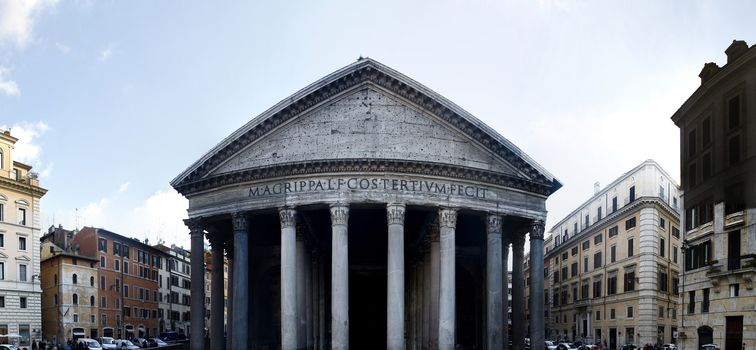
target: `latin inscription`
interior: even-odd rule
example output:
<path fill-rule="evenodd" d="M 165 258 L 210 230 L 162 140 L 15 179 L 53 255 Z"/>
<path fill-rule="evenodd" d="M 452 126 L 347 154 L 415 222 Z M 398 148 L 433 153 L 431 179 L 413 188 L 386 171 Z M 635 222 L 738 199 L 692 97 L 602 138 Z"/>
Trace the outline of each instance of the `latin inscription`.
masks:
<path fill-rule="evenodd" d="M 488 190 L 483 187 L 458 183 L 450 183 L 437 181 L 389 178 L 357 177 L 350 178 L 328 178 L 324 179 L 291 181 L 256 186 L 249 189 L 249 197 L 259 197 L 275 195 L 344 190 L 361 191 L 378 191 L 408 193 L 422 193 L 448 195 L 474 198 L 485 199 Z"/>

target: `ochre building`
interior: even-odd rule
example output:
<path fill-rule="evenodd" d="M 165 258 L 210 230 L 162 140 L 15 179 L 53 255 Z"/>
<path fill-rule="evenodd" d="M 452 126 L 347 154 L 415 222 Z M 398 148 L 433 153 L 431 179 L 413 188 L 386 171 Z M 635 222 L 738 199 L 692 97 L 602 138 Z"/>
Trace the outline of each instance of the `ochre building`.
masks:
<path fill-rule="evenodd" d="M 531 323 L 530 331 L 525 329 L 524 246 L 527 234 L 533 254 L 531 284 L 536 291 L 543 291 L 543 226 L 546 198 L 561 186 L 558 180 L 504 137 L 447 99 L 398 72 L 371 59 L 361 59 L 296 92 L 235 131 L 171 182 L 189 201 L 189 220 L 192 239 L 192 281 L 203 279 L 202 239 L 210 239 L 214 267 L 222 265 L 225 250 L 230 267 L 229 348 L 405 349 L 501 348 L 508 345 L 504 337 L 506 276 L 503 253 L 510 243 L 513 250 L 513 349 L 523 349 L 525 335 L 529 332 L 534 349 L 543 349 L 543 323 Z M 223 348 L 223 269 L 211 270 L 210 348 Z M 204 309 L 202 284 L 192 284 L 192 349 L 203 349 L 201 333 Z M 529 297 L 535 314 L 543 313 L 543 294 L 537 292 Z"/>

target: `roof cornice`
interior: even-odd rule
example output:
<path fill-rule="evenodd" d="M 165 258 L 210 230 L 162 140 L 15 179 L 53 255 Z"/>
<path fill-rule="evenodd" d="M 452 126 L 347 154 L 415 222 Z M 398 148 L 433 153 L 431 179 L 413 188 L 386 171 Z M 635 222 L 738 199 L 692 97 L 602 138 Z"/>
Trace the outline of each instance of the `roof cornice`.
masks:
<path fill-rule="evenodd" d="M 485 124 L 447 99 L 400 73 L 371 59 L 362 59 L 331 74 L 301 90 L 272 107 L 230 135 L 171 182 L 171 185 L 179 191 L 191 183 L 197 183 L 225 161 L 281 125 L 296 117 L 360 84 L 373 84 L 389 91 L 429 111 L 473 139 L 511 165 L 529 179 L 550 186 L 549 195 L 562 186 L 561 182 L 530 158 L 525 153 Z"/>
<path fill-rule="evenodd" d="M 0 187 L 7 187 L 15 190 L 22 191 L 26 193 L 30 193 L 38 197 L 42 197 L 46 194 L 48 190 L 38 186 L 33 186 L 26 183 L 21 182 L 2 177 L 0 177 Z"/>

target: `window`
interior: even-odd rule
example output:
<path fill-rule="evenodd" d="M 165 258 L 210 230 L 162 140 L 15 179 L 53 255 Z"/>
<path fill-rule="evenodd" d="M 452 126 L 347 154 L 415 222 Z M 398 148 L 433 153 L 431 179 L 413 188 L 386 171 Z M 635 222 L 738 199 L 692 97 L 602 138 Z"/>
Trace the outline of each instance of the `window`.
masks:
<path fill-rule="evenodd" d="M 120 256 L 121 254 L 121 247 L 120 243 L 116 242 L 113 242 L 113 254 L 117 256 Z"/>
<path fill-rule="evenodd" d="M 674 263 L 678 263 L 678 248 L 675 246 L 673 246 L 672 249 L 672 253 L 673 261 Z"/>
<path fill-rule="evenodd" d="M 618 226 L 616 225 L 609 229 L 609 237 L 613 237 L 617 235 L 618 233 Z"/>
<path fill-rule="evenodd" d="M 123 273 L 125 274 L 129 274 L 129 263 L 126 261 L 124 261 L 123 264 Z"/>
<path fill-rule="evenodd" d="M 672 236 L 679 239 L 680 237 L 680 233 L 679 228 L 675 227 L 677 226 L 672 226 Z"/>
<path fill-rule="evenodd" d="M 122 256 L 127 259 L 129 258 L 129 246 L 122 244 L 121 247 L 121 256 Z"/>
<path fill-rule="evenodd" d="M 696 149 L 696 131 L 697 130 L 693 129 L 689 131 L 688 136 L 688 157 L 692 158 L 693 157 L 695 156 L 697 150 Z"/>
<path fill-rule="evenodd" d="M 626 220 L 625 223 L 625 230 L 629 230 L 635 227 L 636 225 L 636 218 L 634 217 L 631 218 Z"/>
<path fill-rule="evenodd" d="M 672 293 L 675 295 L 679 295 L 679 282 L 678 273 L 675 271 L 673 271 L 672 276 L 673 274 L 672 283 Z"/>
<path fill-rule="evenodd" d="M 17 224 L 22 225 L 26 225 L 26 209 L 24 208 L 18 208 L 18 220 Z"/>
<path fill-rule="evenodd" d="M 600 310 L 596 310 L 595 314 L 597 315 L 595 316 L 597 321 L 600 321 L 601 319 L 601 315 Z"/>
<path fill-rule="evenodd" d="M 19 269 L 19 281 L 24 282 L 28 281 L 27 280 L 27 265 L 25 264 L 20 264 L 18 265 Z"/>
<path fill-rule="evenodd" d="M 106 239 L 100 238 L 99 241 L 99 251 L 106 252 L 107 252 L 107 243 Z"/>
<path fill-rule="evenodd" d="M 657 282 L 659 290 L 663 292 L 667 292 L 668 290 L 668 275 L 666 270 L 664 269 L 659 269 L 658 273 L 657 274 Z"/>
<path fill-rule="evenodd" d="M 571 277 L 575 277 L 577 275 L 578 271 L 578 266 L 577 262 L 573 262 L 571 266 Z"/>
<path fill-rule="evenodd" d="M 72 282 L 73 284 L 77 284 L 77 274 L 73 274 L 72 277 Z"/>
<path fill-rule="evenodd" d="M 595 278 L 593 284 L 593 297 L 596 298 L 600 298 L 602 293 L 601 279 L 599 278 Z"/>
<path fill-rule="evenodd" d="M 710 117 L 706 117 L 702 122 L 702 145 L 704 148 L 710 144 L 711 140 L 711 119 Z"/>
<path fill-rule="evenodd" d="M 597 221 L 602 219 L 602 207 L 598 207 L 597 210 Z"/>
<path fill-rule="evenodd" d="M 673 308 L 669 310 L 670 318 L 675 319 L 677 318 L 676 309 Z M 673 328 L 673 330 L 675 329 L 677 328 Z"/>
<path fill-rule="evenodd" d="M 578 231 L 578 223 L 576 223 L 578 222 L 574 223 L 574 226 L 573 231 L 575 235 Z"/>
<path fill-rule="evenodd" d="M 78 299 L 79 299 L 77 294 L 73 294 L 72 298 L 72 302 L 74 305 L 78 305 L 79 301 Z"/>
<path fill-rule="evenodd" d="M 599 251 L 594 254 L 594 263 L 593 265 L 594 269 L 600 268 L 602 263 L 602 258 L 601 254 L 603 254 Z"/>
<path fill-rule="evenodd" d="M 685 253 L 685 267 L 687 271 L 699 268 L 707 265 L 710 259 L 711 245 L 711 241 L 707 241 L 696 245 L 693 245 L 688 248 Z"/>
<path fill-rule="evenodd" d="M 629 201 L 632 202 L 635 200 L 635 186 L 631 186 L 629 190 Z"/>
<path fill-rule="evenodd" d="M 0 296 L 0 308 L 4 308 L 5 306 L 5 298 L 4 296 Z"/>
<path fill-rule="evenodd" d="M 702 305 L 701 309 L 702 313 L 708 313 L 709 311 L 709 288 L 705 288 L 701 291 L 703 291 L 703 296 Z"/>
<path fill-rule="evenodd" d="M 688 314 L 694 314 L 695 312 L 695 291 L 690 291 L 689 293 L 688 310 Z"/>
<path fill-rule="evenodd" d="M 0 262 L 0 280 L 4 280 L 5 278 L 5 264 L 4 262 Z"/>
<path fill-rule="evenodd" d="M 4 247 L 4 234 L 0 233 L 0 248 L 3 247 Z M 0 204 L 0 213 L 2 213 L 2 204 Z M 0 221 L 2 221 L 2 214 L 0 214 Z"/>
<path fill-rule="evenodd" d="M 127 298 L 129 297 L 129 287 L 128 285 L 124 285 L 124 297 Z"/>
<path fill-rule="evenodd" d="M 585 281 L 584 281 L 581 287 L 581 299 L 583 299 L 584 300 L 589 298 L 589 284 L 587 280 Z"/>
<path fill-rule="evenodd" d="M 567 268 L 566 266 L 562 268 L 562 274 L 561 279 L 564 281 L 568 279 L 568 273 Z"/>
<path fill-rule="evenodd" d="M 94 282 L 95 280 L 93 276 L 91 276 L 90 279 L 90 286 L 94 287 Z"/>
<path fill-rule="evenodd" d="M 659 225 L 661 228 L 665 228 L 666 223 L 664 218 L 662 217 L 660 217 Z"/>
<path fill-rule="evenodd" d="M 665 240 L 664 238 L 660 238 L 659 243 L 660 256 L 663 257 L 665 257 Z"/>
<path fill-rule="evenodd" d="M 20 297 L 20 308 L 25 309 L 27 308 L 27 297 Z"/>
<path fill-rule="evenodd" d="M 610 319 L 614 320 L 616 317 L 615 309 L 613 308 L 611 309 L 610 310 Z"/>
<path fill-rule="evenodd" d="M 616 212 L 618 207 L 617 204 L 617 198 L 616 196 L 612 198 L 612 212 Z"/>
<path fill-rule="evenodd" d="M 558 271 L 556 272 L 555 272 L 553 276 L 554 282 L 555 284 L 559 282 L 559 277 L 560 275 Z M 161 280 L 162 282 L 162 279 Z"/>
<path fill-rule="evenodd" d="M 597 245 L 601 243 L 602 241 L 603 235 L 601 234 L 594 236 L 594 245 Z"/>
<path fill-rule="evenodd" d="M 739 284 L 730 284 L 729 287 L 729 296 L 732 297 L 738 297 L 739 295 Z"/>
<path fill-rule="evenodd" d="M 617 275 L 612 275 L 614 276 L 610 276 L 607 280 L 607 285 L 608 289 L 607 291 L 607 295 L 611 295 L 616 294 L 617 288 L 616 290 L 617 280 Z"/>
<path fill-rule="evenodd" d="M 634 270 L 630 270 L 632 271 L 626 271 L 624 277 L 624 283 L 625 281 L 624 288 L 625 292 L 633 291 L 634 289 L 635 281 L 635 277 Z"/>
<path fill-rule="evenodd" d="M 587 255 L 585 258 L 584 256 L 584 272 L 588 272 L 589 266 L 589 259 Z"/>
<path fill-rule="evenodd" d="M 91 306 L 95 306 L 96 305 L 95 302 L 95 298 L 94 296 L 90 296 L 90 304 Z"/>
<path fill-rule="evenodd" d="M 73 321 L 74 323 L 78 323 L 79 321 L 79 314 L 73 314 Z"/>
<path fill-rule="evenodd" d="M 631 236 L 627 241 L 627 249 L 628 257 L 629 257 L 633 256 L 634 252 L 633 250 L 634 246 L 634 240 Z"/>
<path fill-rule="evenodd" d="M 572 290 L 573 302 L 576 302 L 578 299 L 578 289 L 577 284 L 573 284 L 572 286 Z"/>
<path fill-rule="evenodd" d="M 120 260 L 116 259 L 114 261 L 114 268 L 116 271 L 120 271 Z"/>
<path fill-rule="evenodd" d="M 627 306 L 626 310 L 626 314 L 627 318 L 632 318 L 634 317 L 633 306 Z"/>
<path fill-rule="evenodd" d="M 630 344 L 635 343 L 635 339 L 634 341 L 635 336 L 635 332 L 633 327 L 627 327 L 626 329 L 625 327 L 625 332 L 627 340 L 627 343 Z"/>
<path fill-rule="evenodd" d="M 583 250 L 589 250 L 587 249 L 591 247 L 591 241 L 589 240 L 585 240 L 587 241 L 583 242 Z"/>
<path fill-rule="evenodd" d="M 27 249 L 27 238 L 22 236 L 20 237 L 18 237 L 18 249 L 22 251 L 26 251 Z"/>
<path fill-rule="evenodd" d="M 59 303 L 58 294 L 54 294 L 54 305 L 58 305 Z"/>
<path fill-rule="evenodd" d="M 616 261 L 616 245 L 612 245 L 610 249 L 610 262 L 613 263 Z"/>
<path fill-rule="evenodd" d="M 728 126 L 729 130 L 735 129 L 740 126 L 740 114 L 741 110 L 740 101 L 740 97 L 739 95 L 730 99 L 728 103 Z"/>
<path fill-rule="evenodd" d="M 578 251 L 578 247 L 576 246 L 571 249 L 571 255 L 573 256 L 577 255 Z"/>
<path fill-rule="evenodd" d="M 100 267 L 105 268 L 106 266 L 106 260 L 105 256 L 100 256 Z"/>
<path fill-rule="evenodd" d="M 107 300 L 106 296 L 101 296 L 101 303 L 100 307 L 105 308 L 107 308 Z"/>
<path fill-rule="evenodd" d="M 96 321 L 96 317 L 93 313 L 91 316 L 90 314 L 90 321 L 91 323 L 95 323 Z"/>
<path fill-rule="evenodd" d="M 100 288 L 101 290 L 105 290 L 106 288 L 106 276 L 102 275 L 101 277 L 100 275 Z"/>
<path fill-rule="evenodd" d="M 568 258 L 568 251 L 567 253 L 566 251 L 562 253 L 562 260 L 567 260 Z"/>
<path fill-rule="evenodd" d="M 590 219 L 589 214 L 586 214 L 585 216 L 585 220 L 584 227 L 586 227 L 590 226 Z"/>

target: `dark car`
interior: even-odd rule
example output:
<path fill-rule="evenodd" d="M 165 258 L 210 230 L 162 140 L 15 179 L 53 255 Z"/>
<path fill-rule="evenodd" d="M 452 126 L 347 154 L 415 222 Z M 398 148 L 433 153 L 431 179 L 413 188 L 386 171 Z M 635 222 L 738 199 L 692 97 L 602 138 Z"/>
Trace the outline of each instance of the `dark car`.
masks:
<path fill-rule="evenodd" d="M 186 336 L 184 334 L 180 334 L 174 331 L 169 331 L 161 334 L 158 338 L 163 341 L 167 343 L 186 342 L 187 340 Z"/>

